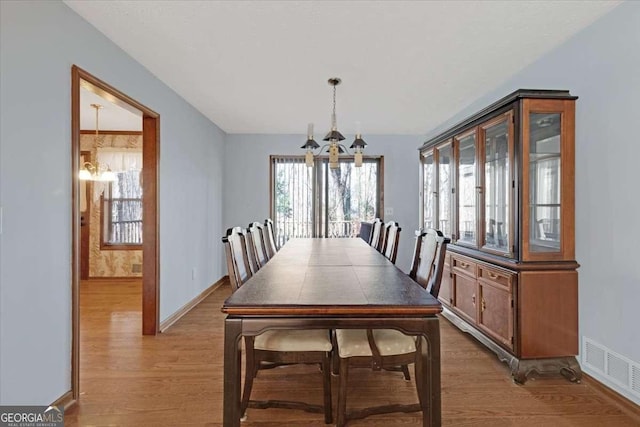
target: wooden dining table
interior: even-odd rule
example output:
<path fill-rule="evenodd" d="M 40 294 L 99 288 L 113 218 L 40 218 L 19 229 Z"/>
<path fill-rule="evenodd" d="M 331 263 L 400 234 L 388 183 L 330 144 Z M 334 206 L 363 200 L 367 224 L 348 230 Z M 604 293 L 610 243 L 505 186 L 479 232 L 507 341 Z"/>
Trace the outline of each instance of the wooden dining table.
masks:
<path fill-rule="evenodd" d="M 289 240 L 274 257 L 225 301 L 221 310 L 228 315 L 225 320 L 224 366 L 224 395 L 223 426 L 228 427 L 240 426 L 241 410 L 241 354 L 240 339 L 244 336 L 255 336 L 272 329 L 307 329 L 390 328 L 399 330 L 406 334 L 424 338 L 421 355 L 423 366 L 421 381 L 428 396 L 427 402 L 422 402 L 423 426 L 441 426 L 440 351 L 440 335 L 438 313 L 442 312 L 442 306 L 435 298 L 377 251 L 360 238 L 308 238 Z"/>

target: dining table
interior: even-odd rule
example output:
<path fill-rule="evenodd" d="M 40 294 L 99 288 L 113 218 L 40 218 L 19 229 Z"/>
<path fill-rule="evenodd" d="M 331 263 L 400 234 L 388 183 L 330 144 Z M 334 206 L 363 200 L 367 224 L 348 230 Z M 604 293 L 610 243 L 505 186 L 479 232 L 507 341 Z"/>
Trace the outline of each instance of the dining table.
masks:
<path fill-rule="evenodd" d="M 422 351 L 417 355 L 425 368 L 416 380 L 421 382 L 429 398 L 421 403 L 423 426 L 441 426 L 440 345 L 439 313 L 443 310 L 438 300 L 380 253 L 361 238 L 294 238 L 287 241 L 273 257 L 223 303 L 222 312 L 226 313 L 224 332 L 224 379 L 223 426 L 228 427 L 240 426 L 241 410 L 241 352 L 240 339 L 244 336 L 255 336 L 272 329 L 395 329 L 409 335 L 423 338 Z"/>

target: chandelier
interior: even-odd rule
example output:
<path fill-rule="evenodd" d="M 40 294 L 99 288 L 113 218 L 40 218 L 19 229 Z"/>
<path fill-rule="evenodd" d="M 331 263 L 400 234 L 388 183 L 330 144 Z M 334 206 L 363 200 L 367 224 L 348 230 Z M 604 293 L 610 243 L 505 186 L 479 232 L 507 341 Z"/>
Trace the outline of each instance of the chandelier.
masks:
<path fill-rule="evenodd" d="M 108 165 L 106 166 L 100 165 L 96 160 L 95 164 L 90 162 L 84 162 L 82 168 L 79 172 L 79 179 L 93 181 L 117 181 L 117 177 L 115 173 L 111 171 Z M 99 133 L 98 129 L 99 117 L 99 110 L 103 108 L 101 104 L 90 104 L 96 110 L 96 127 L 94 139 L 94 147 L 97 147 Z"/>
<path fill-rule="evenodd" d="M 337 129 L 336 110 L 336 86 L 341 83 L 341 79 L 337 77 L 333 77 L 328 80 L 329 85 L 333 86 L 333 109 L 331 119 L 331 129 L 327 134 L 323 140 L 329 142 L 321 147 L 313 138 L 313 123 L 308 124 L 307 141 L 301 148 L 306 149 L 305 162 L 308 167 L 313 167 L 314 161 L 314 156 L 320 153 L 326 147 L 328 147 L 329 157 L 329 167 L 336 170 L 339 166 L 339 155 L 343 153 L 350 154 L 346 146 L 341 143 L 345 138 Z M 363 150 L 367 144 L 362 138 L 358 123 L 354 141 L 350 147 L 353 151 L 354 161 L 356 167 L 361 167 L 363 162 Z"/>

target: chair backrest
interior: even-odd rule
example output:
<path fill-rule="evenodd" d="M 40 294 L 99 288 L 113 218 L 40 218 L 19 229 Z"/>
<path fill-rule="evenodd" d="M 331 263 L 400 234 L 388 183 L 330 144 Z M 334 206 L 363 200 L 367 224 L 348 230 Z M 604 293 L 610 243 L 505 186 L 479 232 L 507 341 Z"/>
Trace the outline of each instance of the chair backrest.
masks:
<path fill-rule="evenodd" d="M 267 251 L 265 247 L 264 234 L 264 228 L 259 222 L 254 222 L 249 224 L 247 231 L 249 244 L 249 248 L 253 255 L 254 265 L 254 271 L 255 271 L 265 265 L 269 259 Z"/>
<path fill-rule="evenodd" d="M 274 226 L 273 222 L 270 218 L 266 218 L 264 225 L 264 234 L 265 246 L 268 253 L 269 259 L 273 257 L 278 250 L 275 243 Z"/>
<path fill-rule="evenodd" d="M 362 221 L 360 225 L 359 237 L 369 244 L 370 244 L 373 228 L 373 224 L 372 222 L 368 222 Z"/>
<path fill-rule="evenodd" d="M 382 246 L 383 236 L 381 232 L 382 228 L 382 223 L 379 218 L 375 218 L 372 223 L 372 227 L 371 236 L 369 242 L 370 245 L 380 252 L 382 251 Z"/>
<path fill-rule="evenodd" d="M 228 273 L 233 291 L 237 290 L 245 282 L 253 275 L 249 253 L 246 238 L 246 233 L 244 229 L 240 227 L 228 228 L 225 235 L 222 239 L 225 249 Z"/>
<path fill-rule="evenodd" d="M 390 221 L 384 224 L 384 237 L 383 250 L 382 252 L 385 257 L 395 264 L 396 260 L 399 240 L 401 229 L 395 221 Z"/>
<path fill-rule="evenodd" d="M 446 253 L 446 246 L 451 241 L 438 230 L 432 229 L 427 229 L 416 232 L 416 242 L 411 270 L 409 275 L 435 297 L 438 297 Z"/>

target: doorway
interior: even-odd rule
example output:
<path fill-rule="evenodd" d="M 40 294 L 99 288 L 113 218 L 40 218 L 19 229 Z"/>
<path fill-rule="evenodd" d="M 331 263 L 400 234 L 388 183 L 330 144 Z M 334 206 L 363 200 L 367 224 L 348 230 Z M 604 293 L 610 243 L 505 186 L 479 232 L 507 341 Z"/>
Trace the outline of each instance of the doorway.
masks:
<path fill-rule="evenodd" d="M 87 266 L 81 263 L 81 254 L 83 250 L 82 226 L 83 214 L 81 207 L 85 196 L 91 197 L 79 177 L 79 173 L 85 163 L 81 152 L 80 111 L 81 86 L 95 94 L 122 108 L 142 116 L 142 171 L 140 177 L 142 184 L 142 194 L 139 201 L 143 216 L 141 220 L 142 278 L 142 335 L 156 335 L 159 329 L 159 286 L 158 267 L 159 257 L 158 194 L 159 130 L 160 115 L 89 73 L 74 65 L 72 69 L 71 114 L 72 148 L 71 152 L 72 194 L 72 347 L 71 392 L 73 401 L 79 399 L 80 323 L 80 278 L 86 274 Z M 119 226 L 122 221 L 114 220 L 111 225 Z M 132 198 L 127 198 L 126 203 L 132 203 Z"/>

